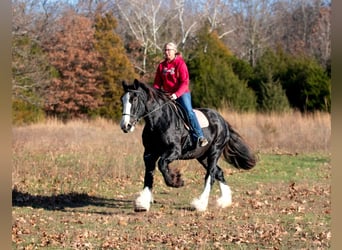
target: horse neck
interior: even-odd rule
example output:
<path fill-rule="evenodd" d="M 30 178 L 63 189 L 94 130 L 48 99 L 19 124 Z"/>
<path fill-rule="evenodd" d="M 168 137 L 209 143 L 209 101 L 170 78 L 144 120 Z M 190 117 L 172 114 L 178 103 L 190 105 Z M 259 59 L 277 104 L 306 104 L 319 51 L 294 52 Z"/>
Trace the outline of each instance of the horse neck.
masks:
<path fill-rule="evenodd" d="M 148 126 L 154 127 L 158 126 L 162 124 L 171 119 L 172 119 L 174 111 L 172 111 L 172 109 L 170 101 L 159 99 L 160 100 L 155 100 L 151 101 L 149 105 L 145 104 L 146 110 L 146 117 L 144 118 L 146 123 L 150 125 Z"/>

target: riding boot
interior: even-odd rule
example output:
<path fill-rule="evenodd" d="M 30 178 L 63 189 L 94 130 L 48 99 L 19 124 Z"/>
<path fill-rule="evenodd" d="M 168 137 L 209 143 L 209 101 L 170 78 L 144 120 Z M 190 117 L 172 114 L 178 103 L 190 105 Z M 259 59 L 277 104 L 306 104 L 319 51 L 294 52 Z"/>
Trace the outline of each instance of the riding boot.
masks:
<path fill-rule="evenodd" d="M 204 147 L 208 144 L 208 140 L 204 137 L 200 137 L 198 140 L 199 144 L 200 147 Z"/>

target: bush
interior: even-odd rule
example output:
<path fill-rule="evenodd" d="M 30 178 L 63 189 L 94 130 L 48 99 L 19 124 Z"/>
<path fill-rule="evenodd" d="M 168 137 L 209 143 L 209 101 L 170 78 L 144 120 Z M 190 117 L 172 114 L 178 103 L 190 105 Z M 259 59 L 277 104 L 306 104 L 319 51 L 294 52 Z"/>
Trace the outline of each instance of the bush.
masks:
<path fill-rule="evenodd" d="M 12 102 L 12 124 L 17 125 L 29 124 L 34 123 L 40 122 L 44 120 L 45 120 L 45 114 L 43 110 L 35 105 L 26 102 L 18 99 L 17 99 Z"/>
<path fill-rule="evenodd" d="M 289 61 L 287 71 L 282 74 L 281 77 L 282 84 L 286 91 L 287 96 L 292 107 L 297 108 L 302 112 L 325 111 L 331 112 L 331 81 L 326 72 L 315 60 L 303 57 L 305 58 L 295 58 Z"/>
<path fill-rule="evenodd" d="M 254 69 L 254 73 L 249 82 L 249 86 L 254 90 L 257 97 L 258 110 L 265 111 L 273 111 L 277 105 L 281 105 L 277 110 L 287 109 L 288 103 L 292 108 L 297 109 L 303 112 L 310 111 L 330 111 L 331 107 L 331 86 L 330 79 L 326 70 L 321 67 L 315 60 L 301 56 L 296 57 L 285 54 L 282 50 L 274 51 L 269 49 L 260 57 Z M 280 82 L 282 89 L 279 87 Z M 286 97 L 288 100 L 286 103 Z"/>

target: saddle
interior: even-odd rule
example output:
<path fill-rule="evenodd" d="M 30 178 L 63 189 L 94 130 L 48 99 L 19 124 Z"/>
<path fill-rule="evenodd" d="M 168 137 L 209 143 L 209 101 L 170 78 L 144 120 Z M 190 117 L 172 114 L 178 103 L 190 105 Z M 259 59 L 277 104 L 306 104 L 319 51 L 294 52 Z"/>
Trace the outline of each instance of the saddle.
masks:
<path fill-rule="evenodd" d="M 185 111 L 182 106 L 175 102 L 173 102 L 173 107 L 177 116 L 179 116 L 182 123 L 182 124 L 188 132 L 187 136 L 183 137 L 181 142 L 182 146 L 182 153 L 184 154 L 193 150 L 197 148 L 197 143 L 193 142 L 192 135 L 192 129 L 190 124 L 189 119 Z M 201 128 L 204 128 L 209 126 L 209 122 L 206 116 L 200 110 L 194 109 L 193 109 Z M 180 127 L 181 124 L 176 125 Z"/>
<path fill-rule="evenodd" d="M 184 125 L 187 130 L 191 130 L 189 119 L 184 109 L 179 104 L 174 102 L 173 104 L 176 114 L 180 117 L 183 122 Z M 206 116 L 201 111 L 197 109 L 193 109 L 194 112 L 201 128 L 204 128 L 209 126 L 209 122 Z"/>

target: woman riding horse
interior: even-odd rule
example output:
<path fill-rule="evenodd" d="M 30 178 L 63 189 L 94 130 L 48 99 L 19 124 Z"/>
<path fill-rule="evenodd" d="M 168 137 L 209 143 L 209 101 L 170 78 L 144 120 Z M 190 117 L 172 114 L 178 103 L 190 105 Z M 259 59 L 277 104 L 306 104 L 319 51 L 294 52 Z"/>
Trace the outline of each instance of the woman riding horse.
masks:
<path fill-rule="evenodd" d="M 133 84 L 129 85 L 123 82 L 124 93 L 121 99 L 123 107 L 122 119 L 120 123 L 121 129 L 125 132 L 132 132 L 137 124 L 141 119 L 145 119 L 145 125 L 143 131 L 142 137 L 144 148 L 144 158 L 145 168 L 144 187 L 139 196 L 135 202 L 135 211 L 149 211 L 152 200 L 152 192 L 155 168 L 157 162 L 166 184 L 171 187 L 179 187 L 185 185 L 179 173 L 175 173 L 169 166 L 171 162 L 181 159 L 197 159 L 207 171 L 205 178 L 205 187 L 201 195 L 197 198 L 193 200 L 192 205 L 199 211 L 203 211 L 207 208 L 210 191 L 215 180 L 219 180 L 219 185 L 221 192 L 221 196 L 217 201 L 218 206 L 222 208 L 230 206 L 232 201 L 230 188 L 227 184 L 222 170 L 217 164 L 220 157 L 223 154 L 228 163 L 239 169 L 250 169 L 254 167 L 256 163 L 256 158 L 248 146 L 242 138 L 222 116 L 214 110 L 202 108 L 197 110 L 202 112 L 209 121 L 208 127 L 204 128 L 203 132 L 208 141 L 208 145 L 204 147 L 198 147 L 190 149 L 184 148 L 184 143 L 189 135 L 189 132 L 182 120 L 175 110 L 175 105 L 164 92 L 135 80 Z"/>

